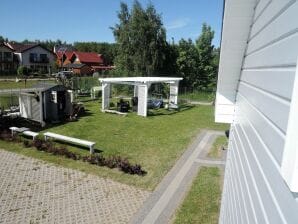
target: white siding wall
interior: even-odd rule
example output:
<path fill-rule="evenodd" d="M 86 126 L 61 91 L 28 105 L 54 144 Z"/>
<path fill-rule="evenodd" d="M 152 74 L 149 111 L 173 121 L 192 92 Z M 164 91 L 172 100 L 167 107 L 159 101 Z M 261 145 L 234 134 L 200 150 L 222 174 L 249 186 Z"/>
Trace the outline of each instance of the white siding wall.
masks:
<path fill-rule="evenodd" d="M 298 51 L 298 1 L 282 0 L 260 0 L 255 7 L 252 23 L 237 90 L 234 120 L 231 127 L 229 146 L 220 218 L 220 223 L 298 223 L 298 205 L 293 194 L 281 174 L 281 166 L 287 130 L 291 99 L 297 63 Z"/>
<path fill-rule="evenodd" d="M 215 118 L 216 122 L 231 123 L 233 118 L 237 87 L 239 74 L 241 70 L 242 62 L 245 51 L 251 23 L 253 18 L 254 11 L 253 9 L 256 3 L 256 0 L 226 0 L 226 5 L 230 6 L 225 8 L 224 20 L 221 44 L 220 61 L 218 81 L 221 84 L 217 86 L 216 103 L 216 109 Z"/>

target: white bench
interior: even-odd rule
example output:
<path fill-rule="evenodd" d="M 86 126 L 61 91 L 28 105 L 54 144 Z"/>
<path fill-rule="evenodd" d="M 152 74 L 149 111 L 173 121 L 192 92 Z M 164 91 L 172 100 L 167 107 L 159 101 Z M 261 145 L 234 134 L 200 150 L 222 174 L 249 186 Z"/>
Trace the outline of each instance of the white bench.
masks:
<path fill-rule="evenodd" d="M 13 137 L 15 133 L 20 133 L 24 135 L 33 137 L 33 140 L 35 140 L 35 137 L 38 136 L 38 133 L 34 132 L 29 130 L 29 128 L 23 127 L 20 128 L 16 127 L 12 127 L 8 128 L 11 130 L 11 133 Z"/>
<path fill-rule="evenodd" d="M 39 133 L 31 131 L 26 131 L 22 132 L 23 135 L 30 136 L 33 138 L 34 141 L 36 137 L 37 136 L 39 135 Z"/>
<path fill-rule="evenodd" d="M 45 139 L 46 141 L 49 138 L 51 138 L 67 142 L 74 143 L 79 145 L 88 146 L 90 150 L 90 154 L 93 154 L 94 152 L 94 148 L 95 142 L 87 141 L 88 140 L 83 140 L 76 138 L 66 136 L 54 133 L 49 132 L 45 132 L 47 133 L 44 133 Z"/>
<path fill-rule="evenodd" d="M 23 128 L 15 127 L 11 127 L 9 128 L 11 131 L 11 133 L 13 137 L 15 133 L 21 133 L 25 131 L 28 131 L 29 129 L 30 128 L 21 127 Z"/>

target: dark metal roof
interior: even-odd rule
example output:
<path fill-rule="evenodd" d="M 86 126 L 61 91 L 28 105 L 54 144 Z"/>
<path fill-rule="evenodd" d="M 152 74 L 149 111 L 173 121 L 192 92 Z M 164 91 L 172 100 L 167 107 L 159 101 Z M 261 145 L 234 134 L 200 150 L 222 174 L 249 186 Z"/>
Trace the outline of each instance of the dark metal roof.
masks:
<path fill-rule="evenodd" d="M 25 44 L 13 42 L 10 42 L 8 43 L 15 52 L 17 52 L 21 53 L 33 48 L 38 47 L 40 47 L 44 49 L 49 52 L 49 53 L 54 54 L 54 53 L 40 44 L 39 43 Z"/>

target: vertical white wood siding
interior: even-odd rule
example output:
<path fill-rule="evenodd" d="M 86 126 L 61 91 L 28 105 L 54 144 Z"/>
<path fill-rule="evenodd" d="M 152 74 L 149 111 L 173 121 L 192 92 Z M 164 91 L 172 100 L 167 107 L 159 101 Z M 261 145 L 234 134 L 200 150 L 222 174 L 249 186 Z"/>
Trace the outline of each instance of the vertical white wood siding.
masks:
<path fill-rule="evenodd" d="M 238 80 L 238 84 L 236 93 L 234 118 L 231 127 L 228 153 L 220 217 L 220 223 L 298 223 L 298 205 L 295 196 L 290 190 L 281 173 L 281 167 L 287 131 L 290 108 L 298 56 L 298 1 L 282 0 L 261 0 L 256 2 L 251 26 Z M 226 0 L 226 7 L 232 1 Z M 226 77 L 219 77 L 219 86 L 221 85 L 220 78 L 224 79 Z"/>

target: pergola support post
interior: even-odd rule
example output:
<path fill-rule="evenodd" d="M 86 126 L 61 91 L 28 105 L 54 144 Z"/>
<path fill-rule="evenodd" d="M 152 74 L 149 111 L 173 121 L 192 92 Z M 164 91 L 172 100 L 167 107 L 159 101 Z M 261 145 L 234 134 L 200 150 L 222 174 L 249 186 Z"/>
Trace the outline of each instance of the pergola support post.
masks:
<path fill-rule="evenodd" d="M 110 94 L 111 84 L 107 83 L 104 83 L 103 81 L 102 86 L 102 111 L 109 109 Z"/>
<path fill-rule="evenodd" d="M 148 90 L 150 85 L 146 83 L 137 86 L 138 92 L 138 109 L 137 113 L 138 115 L 146 117 L 147 115 L 147 108 L 148 94 Z"/>
<path fill-rule="evenodd" d="M 171 101 L 168 103 L 172 103 L 176 105 L 178 104 L 178 95 L 179 81 L 174 81 L 176 82 L 170 83 L 170 97 L 169 101 Z"/>

